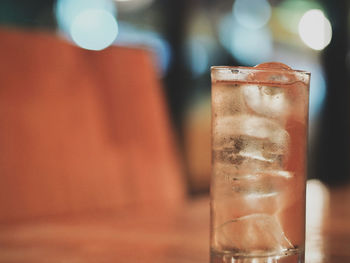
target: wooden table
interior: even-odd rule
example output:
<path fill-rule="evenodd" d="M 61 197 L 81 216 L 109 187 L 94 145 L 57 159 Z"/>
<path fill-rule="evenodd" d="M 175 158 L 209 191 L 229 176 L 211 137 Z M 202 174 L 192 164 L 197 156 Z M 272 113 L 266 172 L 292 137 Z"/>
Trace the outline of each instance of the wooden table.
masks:
<path fill-rule="evenodd" d="M 205 263 L 209 261 L 209 210 L 208 197 L 202 197 L 188 202 L 185 206 L 180 209 L 171 211 L 154 211 L 147 209 L 143 212 L 125 212 L 121 214 L 103 214 L 99 213 L 87 215 L 83 217 L 74 216 L 28 222 L 15 223 L 0 226 L 0 263 L 103 263 L 132 262 L 173 263 Z M 307 244 L 306 263 L 321 263 L 325 262 L 340 263 L 350 262 L 350 187 L 346 187 L 330 190 L 316 181 L 312 181 L 308 187 L 308 203 Z"/>

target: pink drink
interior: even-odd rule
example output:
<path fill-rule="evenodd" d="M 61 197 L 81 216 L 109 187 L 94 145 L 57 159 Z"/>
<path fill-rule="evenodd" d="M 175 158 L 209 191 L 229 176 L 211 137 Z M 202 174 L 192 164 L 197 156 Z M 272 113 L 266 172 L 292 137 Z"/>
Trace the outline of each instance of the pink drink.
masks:
<path fill-rule="evenodd" d="M 253 68 L 239 67 L 212 67 L 212 169 L 211 192 L 211 262 L 250 262 L 254 263 L 267 262 L 304 262 L 305 222 L 305 192 L 308 115 L 309 73 L 301 71 L 295 71 L 280 63 L 266 63 Z"/>

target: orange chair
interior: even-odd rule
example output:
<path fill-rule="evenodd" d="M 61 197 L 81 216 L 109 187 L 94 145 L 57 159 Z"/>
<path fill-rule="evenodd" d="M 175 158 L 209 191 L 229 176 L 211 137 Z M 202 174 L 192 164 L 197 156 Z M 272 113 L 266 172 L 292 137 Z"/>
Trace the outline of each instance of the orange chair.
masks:
<path fill-rule="evenodd" d="M 145 50 L 129 48 L 114 47 L 98 52 L 84 50 L 69 44 L 53 35 L 35 32 L 24 32 L 5 29 L 0 29 L 0 222 L 6 222 L 32 218 L 100 211 L 119 211 L 133 207 L 170 207 L 182 204 L 184 197 L 184 186 L 179 163 L 162 91 L 158 81 L 150 55 Z"/>

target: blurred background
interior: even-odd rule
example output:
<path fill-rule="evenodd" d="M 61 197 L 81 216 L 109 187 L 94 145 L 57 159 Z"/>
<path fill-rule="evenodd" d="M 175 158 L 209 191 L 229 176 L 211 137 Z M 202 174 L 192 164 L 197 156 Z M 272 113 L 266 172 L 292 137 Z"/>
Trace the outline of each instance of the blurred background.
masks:
<path fill-rule="evenodd" d="M 186 186 L 186 192 L 192 195 L 207 193 L 209 188 L 210 165 L 210 65 L 234 65 L 251 66 L 267 61 L 280 61 L 294 68 L 310 71 L 312 75 L 310 101 L 309 162 L 309 178 L 318 178 L 328 184 L 341 184 L 350 179 L 350 102 L 349 69 L 350 57 L 348 40 L 350 33 L 349 4 L 347 0 L 334 1 L 330 0 L 205 0 L 46 0 L 21 1 L 17 0 L 1 0 L 0 5 L 0 21 L 4 37 L 11 32 L 20 32 L 20 34 L 49 35 L 62 41 L 87 55 L 98 56 L 99 52 L 108 60 L 108 53 L 115 48 L 127 49 L 140 48 L 149 52 L 157 81 L 165 97 L 165 107 L 161 108 L 170 118 L 170 129 L 182 176 Z M 48 67 L 54 62 L 48 60 L 45 65 L 45 45 L 38 40 L 39 49 L 35 55 L 43 57 L 41 66 Z M 103 79 L 102 66 L 90 62 L 92 67 L 87 74 L 100 74 Z M 18 52 L 27 45 L 26 38 L 18 38 L 17 43 Z M 119 65 L 130 69 L 136 66 L 130 59 L 127 63 Z M 122 77 L 111 63 L 110 74 Z M 72 53 L 62 53 L 62 56 L 76 56 Z M 46 162 L 45 156 L 41 156 L 41 165 Z M 109 60 L 118 59 L 118 55 L 111 56 Z M 137 70 L 133 77 L 138 79 Z M 16 63 L 21 63 L 19 56 Z M 34 85 L 38 81 L 36 75 Z M 101 80 L 102 86 L 107 84 Z M 118 126 L 114 131 L 118 134 Z"/>

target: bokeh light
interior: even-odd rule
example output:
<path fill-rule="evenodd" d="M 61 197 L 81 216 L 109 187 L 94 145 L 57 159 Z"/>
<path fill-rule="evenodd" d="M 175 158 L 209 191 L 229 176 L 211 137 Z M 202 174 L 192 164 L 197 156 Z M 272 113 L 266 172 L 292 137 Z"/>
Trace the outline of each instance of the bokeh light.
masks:
<path fill-rule="evenodd" d="M 306 193 L 306 244 L 305 255 L 309 262 L 322 262 L 324 259 L 326 245 L 324 241 L 321 237 L 324 223 L 328 215 L 329 211 L 330 193 L 328 188 L 320 181 L 315 179 L 307 180 Z"/>
<path fill-rule="evenodd" d="M 270 60 L 272 53 L 273 49 L 273 45 L 272 36 L 270 30 L 266 27 L 258 29 L 249 29 L 242 26 L 233 19 L 231 15 L 229 15 L 224 17 L 221 21 L 219 25 L 219 35 L 220 41 L 225 48 L 241 63 L 247 65 L 254 65 Z"/>
<path fill-rule="evenodd" d="M 139 11 L 148 7 L 155 1 L 153 0 L 114 0 L 114 2 L 116 2 L 118 9 L 119 11 L 120 9 L 123 13 L 127 13 L 127 12 L 131 13 L 137 10 Z"/>
<path fill-rule="evenodd" d="M 116 14 L 116 7 L 112 0 L 58 0 L 56 3 L 55 12 L 58 25 L 61 31 L 67 35 L 78 45 L 83 48 L 94 50 L 101 50 L 112 44 L 118 33 L 118 25 L 115 18 Z"/>
<path fill-rule="evenodd" d="M 306 216 L 308 225 L 310 225 L 314 227 L 318 227 L 322 222 L 323 217 L 329 203 L 330 194 L 328 188 L 320 181 L 315 179 L 307 180 L 306 199 Z"/>
<path fill-rule="evenodd" d="M 187 63 L 192 72 L 195 76 L 198 76 L 206 72 L 207 72 L 209 65 L 209 58 L 207 49 L 205 44 L 200 37 L 194 37 L 190 39 L 189 39 L 186 44 L 186 55 Z"/>
<path fill-rule="evenodd" d="M 330 42 L 332 37 L 332 28 L 330 23 L 321 10 L 317 9 L 313 9 L 306 12 L 300 20 L 298 30 L 299 28 L 299 33 L 300 37 L 305 44 L 309 47 L 315 50 L 321 50 L 325 48 Z"/>
<path fill-rule="evenodd" d="M 271 14 L 271 7 L 267 0 L 235 0 L 233 7 L 233 14 L 235 18 L 241 26 L 251 29 L 257 29 L 261 28 L 269 21 Z"/>
<path fill-rule="evenodd" d="M 160 74 L 164 74 L 168 69 L 171 59 L 171 51 L 170 47 L 168 43 L 161 35 L 156 32 L 150 30 L 146 30 L 140 29 L 128 23 L 124 22 L 119 22 L 119 32 L 116 41 L 117 45 L 132 46 L 140 46 L 145 47 L 150 49 L 154 55 L 157 61 L 157 63 L 160 69 Z"/>
<path fill-rule="evenodd" d="M 326 82 L 321 71 L 322 70 L 320 70 L 315 69 L 311 71 L 312 77 L 310 85 L 310 110 L 309 108 L 310 119 L 316 119 L 323 108 L 326 97 Z"/>
<path fill-rule="evenodd" d="M 319 3 L 314 1 L 304 0 L 285 0 L 280 3 L 276 8 L 275 6 L 275 11 L 276 17 L 283 28 L 290 32 L 294 34 L 298 34 L 298 28 L 299 22 L 306 11 L 313 9 L 322 9 Z"/>
<path fill-rule="evenodd" d="M 116 21 L 114 17 L 109 13 L 103 10 L 96 10 L 92 9 L 81 12 L 74 20 L 72 24 L 70 33 L 72 38 L 77 45 L 83 48 L 91 50 L 101 50 L 111 45 L 117 36 L 118 32 L 118 26 Z"/>

